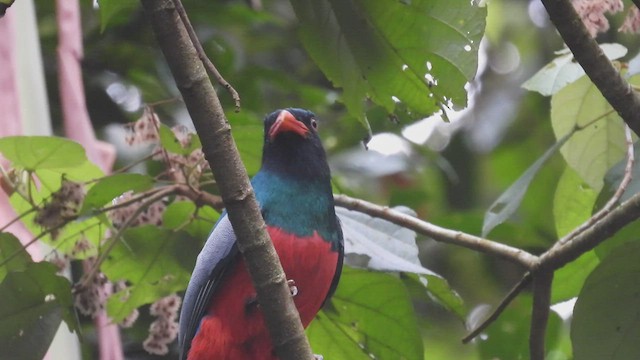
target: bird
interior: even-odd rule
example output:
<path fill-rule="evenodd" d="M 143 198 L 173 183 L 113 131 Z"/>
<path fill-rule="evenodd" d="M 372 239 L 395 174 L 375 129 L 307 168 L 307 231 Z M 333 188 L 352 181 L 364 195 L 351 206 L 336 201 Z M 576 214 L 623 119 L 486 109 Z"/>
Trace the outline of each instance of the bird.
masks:
<path fill-rule="evenodd" d="M 306 328 L 335 290 L 341 274 L 344 252 L 343 234 L 335 212 L 330 171 L 324 149 L 317 131 L 317 120 L 315 114 L 307 110 L 295 108 L 286 108 L 267 115 L 264 121 L 264 141 L 261 167 L 251 181 L 268 232 L 278 255 L 289 284 L 302 324 Z M 252 283 L 236 243 L 236 237 L 227 215 L 223 213 L 210 234 L 197 259 L 182 305 L 179 323 L 179 347 L 181 360 L 223 359 L 228 360 L 277 360 Z"/>

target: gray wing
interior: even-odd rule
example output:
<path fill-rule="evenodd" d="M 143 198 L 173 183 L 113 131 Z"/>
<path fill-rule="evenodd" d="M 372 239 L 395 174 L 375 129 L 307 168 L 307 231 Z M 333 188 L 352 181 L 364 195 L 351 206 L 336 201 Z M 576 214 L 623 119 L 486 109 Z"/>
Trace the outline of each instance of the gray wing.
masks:
<path fill-rule="evenodd" d="M 225 211 L 214 227 L 197 259 L 195 267 L 184 297 L 180 317 L 179 341 L 180 359 L 186 359 L 192 341 L 199 327 L 201 320 L 205 315 L 211 299 L 222 276 L 237 253 L 236 237 L 230 222 Z"/>

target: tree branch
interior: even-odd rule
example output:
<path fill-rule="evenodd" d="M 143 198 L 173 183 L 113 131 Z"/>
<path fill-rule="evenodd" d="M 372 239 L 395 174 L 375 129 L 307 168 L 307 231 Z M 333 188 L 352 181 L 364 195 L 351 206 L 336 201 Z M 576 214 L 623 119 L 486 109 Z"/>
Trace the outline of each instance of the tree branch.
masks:
<path fill-rule="evenodd" d="M 551 270 L 549 271 L 542 271 L 536 272 L 533 276 L 533 302 L 529 342 L 530 356 L 531 360 L 545 360 L 545 337 L 550 308 L 551 290 L 554 272 Z"/>
<path fill-rule="evenodd" d="M 551 249 L 542 254 L 539 258 L 539 264 L 535 267 L 546 270 L 557 269 L 574 260 L 584 253 L 594 248 L 599 244 L 612 236 L 626 225 L 640 218 L 640 193 L 638 193 L 605 216 L 600 220 L 565 244 Z"/>
<path fill-rule="evenodd" d="M 571 51 L 577 61 L 583 68 L 596 87 L 627 124 L 636 134 L 640 136 L 640 96 L 636 93 L 604 54 L 602 50 L 588 32 L 569 0 L 542 0 L 552 22 Z"/>
<path fill-rule="evenodd" d="M 496 256 L 529 269 L 531 269 L 538 262 L 538 258 L 524 250 L 465 233 L 440 227 L 419 219 L 415 217 L 398 212 L 386 207 L 380 206 L 363 200 L 350 197 L 343 195 L 334 195 L 336 205 L 367 214 L 371 216 L 381 218 L 403 227 L 405 227 L 424 235 L 432 238 L 437 241 L 448 243 Z"/>
<path fill-rule="evenodd" d="M 142 5 L 150 21 L 157 39 L 192 119 L 203 147 L 203 151 L 213 172 L 237 238 L 237 242 L 255 286 L 257 294 L 276 353 L 282 360 L 307 359 L 314 359 L 296 309 L 292 300 L 285 276 L 269 237 L 245 169 L 242 164 L 226 118 L 219 100 L 199 58 L 196 50 L 171 0 L 142 0 Z"/>

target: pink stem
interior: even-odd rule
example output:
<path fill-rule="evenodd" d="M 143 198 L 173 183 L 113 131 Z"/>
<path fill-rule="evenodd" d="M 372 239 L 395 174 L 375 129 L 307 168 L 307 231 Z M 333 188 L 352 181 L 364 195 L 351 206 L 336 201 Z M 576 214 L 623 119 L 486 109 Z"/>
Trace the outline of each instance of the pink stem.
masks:
<path fill-rule="evenodd" d="M 57 0 L 56 4 L 59 33 L 58 57 L 59 83 L 65 133 L 68 137 L 80 143 L 84 147 L 89 159 L 96 164 L 106 173 L 110 172 L 115 159 L 115 150 L 112 146 L 96 139 L 86 106 L 80 61 L 83 56 L 82 35 L 79 4 L 78 0 Z M 122 346 L 118 326 L 110 323 L 105 310 L 96 315 L 94 322 L 98 336 L 100 360 L 124 360 Z"/>

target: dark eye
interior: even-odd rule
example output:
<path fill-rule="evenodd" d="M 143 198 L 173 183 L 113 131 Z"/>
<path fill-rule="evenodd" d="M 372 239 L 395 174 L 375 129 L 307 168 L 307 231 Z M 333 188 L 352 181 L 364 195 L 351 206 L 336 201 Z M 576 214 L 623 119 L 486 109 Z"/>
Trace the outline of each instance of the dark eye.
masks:
<path fill-rule="evenodd" d="M 315 129 L 317 129 L 318 125 L 317 126 L 317 121 L 315 119 L 311 119 L 311 126 Z"/>

